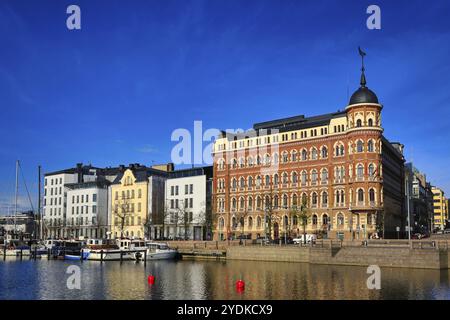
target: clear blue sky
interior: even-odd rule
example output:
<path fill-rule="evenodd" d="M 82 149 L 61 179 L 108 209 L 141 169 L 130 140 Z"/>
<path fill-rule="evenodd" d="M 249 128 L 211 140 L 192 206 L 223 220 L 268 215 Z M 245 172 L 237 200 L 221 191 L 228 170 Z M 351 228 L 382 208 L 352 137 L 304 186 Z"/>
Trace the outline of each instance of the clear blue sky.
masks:
<path fill-rule="evenodd" d="M 69 1 L 1 0 L 0 5 L 0 143 L 0 211 L 13 199 L 15 159 L 20 159 L 34 198 L 37 190 L 37 167 L 40 163 L 46 172 L 70 167 L 79 161 L 99 166 L 112 166 L 138 162 L 146 164 L 170 161 L 170 152 L 175 143 L 169 139 L 175 128 L 193 129 L 193 120 L 203 120 L 203 128 L 249 128 L 255 122 L 301 114 L 314 115 L 343 109 L 348 101 L 347 88 L 352 92 L 358 87 L 360 60 L 356 49 L 360 44 L 368 53 L 366 62 L 368 86 L 375 91 L 384 107 L 383 122 L 386 138 L 406 144 L 406 157 L 428 176 L 432 183 L 441 186 L 450 194 L 449 148 L 450 84 L 450 44 L 449 1 L 346 1 L 182 0 L 124 1 L 74 0 Z M 69 31 L 66 27 L 66 7 L 74 3 L 81 7 L 82 31 Z M 371 3 L 381 6 L 382 30 L 366 29 L 366 9 Z M 26 205 L 24 187 L 20 185 L 21 203 Z"/>

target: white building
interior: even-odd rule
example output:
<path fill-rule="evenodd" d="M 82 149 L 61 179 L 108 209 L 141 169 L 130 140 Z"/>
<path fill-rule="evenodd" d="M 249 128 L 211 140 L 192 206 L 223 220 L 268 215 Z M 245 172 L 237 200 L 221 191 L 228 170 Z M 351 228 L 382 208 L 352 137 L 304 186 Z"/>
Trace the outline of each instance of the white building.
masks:
<path fill-rule="evenodd" d="M 166 203 L 164 225 L 164 237 L 172 239 L 181 238 L 181 239 L 200 240 L 211 239 L 212 235 L 211 230 L 212 219 L 211 218 L 211 197 L 212 167 L 200 167 L 191 169 L 179 170 L 170 172 L 166 181 L 165 194 Z"/>
<path fill-rule="evenodd" d="M 110 222 L 108 215 L 108 189 L 109 183 L 107 180 L 99 179 L 97 181 L 69 184 L 65 185 L 68 189 L 67 194 L 67 220 L 66 227 L 70 238 L 88 237 L 89 238 L 105 238 L 109 229 Z"/>
<path fill-rule="evenodd" d="M 69 189 L 66 185 L 72 185 L 78 183 L 89 182 L 96 181 L 99 175 L 109 180 L 114 179 L 118 172 L 118 168 L 108 168 L 104 169 L 96 168 L 90 165 L 84 165 L 80 162 L 76 167 L 45 174 L 44 183 L 43 217 L 44 219 L 44 236 L 56 238 L 69 238 L 68 229 L 67 209 L 68 205 L 68 193 Z"/>

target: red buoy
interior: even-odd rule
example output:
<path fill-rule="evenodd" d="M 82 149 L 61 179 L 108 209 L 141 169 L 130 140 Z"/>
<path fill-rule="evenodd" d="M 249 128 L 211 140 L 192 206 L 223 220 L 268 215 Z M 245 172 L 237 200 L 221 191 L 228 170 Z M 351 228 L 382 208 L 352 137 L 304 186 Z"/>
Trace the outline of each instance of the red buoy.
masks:
<path fill-rule="evenodd" d="M 239 292 L 243 292 L 245 289 L 245 282 L 242 280 L 238 280 L 236 283 L 236 290 Z"/>
<path fill-rule="evenodd" d="M 153 275 L 149 275 L 148 278 L 148 284 L 149 284 L 153 285 L 155 282 L 155 277 Z"/>

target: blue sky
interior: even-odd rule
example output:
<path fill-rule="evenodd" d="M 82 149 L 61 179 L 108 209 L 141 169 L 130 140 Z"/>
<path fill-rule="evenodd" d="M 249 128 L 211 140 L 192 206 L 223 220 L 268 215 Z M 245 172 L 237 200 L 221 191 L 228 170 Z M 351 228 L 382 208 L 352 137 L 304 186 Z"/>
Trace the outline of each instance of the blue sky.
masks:
<path fill-rule="evenodd" d="M 0 213 L 13 198 L 15 159 L 21 160 L 27 182 L 35 199 L 37 184 L 37 167 L 40 163 L 46 172 L 73 166 L 77 161 L 98 166 L 112 166 L 137 162 L 148 164 L 170 161 L 170 151 L 175 144 L 170 138 L 173 130 L 179 128 L 193 130 L 194 120 L 203 120 L 203 128 L 249 128 L 255 122 L 303 114 L 310 115 L 332 112 L 345 107 L 350 94 L 358 87 L 360 60 L 356 50 L 359 45 L 365 49 L 368 86 L 375 91 L 383 105 L 383 125 L 387 139 L 405 143 L 407 156 L 434 183 L 450 193 L 450 171 L 446 170 L 450 157 L 448 120 L 450 115 L 450 24 L 448 20 L 450 1 L 349 1 L 201 0 L 103 1 L 97 0 L 49 1 L 2 0 L 0 4 L 0 178 Z M 381 7 L 382 30 L 366 29 L 366 7 L 375 3 Z M 81 30 L 69 31 L 66 27 L 66 7 L 75 3 L 81 7 Z M 25 189 L 20 185 L 21 203 L 26 206 Z"/>

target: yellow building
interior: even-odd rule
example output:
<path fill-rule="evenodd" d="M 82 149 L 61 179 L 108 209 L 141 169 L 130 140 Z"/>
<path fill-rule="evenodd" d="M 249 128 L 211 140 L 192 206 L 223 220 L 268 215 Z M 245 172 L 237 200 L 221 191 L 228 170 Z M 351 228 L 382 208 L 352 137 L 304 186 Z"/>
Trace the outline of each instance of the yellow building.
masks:
<path fill-rule="evenodd" d="M 111 186 L 111 208 L 110 212 L 111 230 L 111 236 L 114 238 L 126 237 L 133 238 L 146 238 L 158 237 L 158 231 L 157 227 L 162 213 L 161 209 L 164 204 L 163 193 L 164 195 L 164 182 L 166 178 L 166 172 L 135 164 L 123 169 Z"/>
<path fill-rule="evenodd" d="M 432 189 L 433 197 L 433 204 L 434 222 L 435 228 L 437 228 L 441 230 L 445 229 L 446 225 L 446 222 L 448 218 L 448 206 L 447 208 L 448 201 L 445 197 L 444 195 L 444 191 L 441 189 L 437 187 L 433 187 Z"/>

